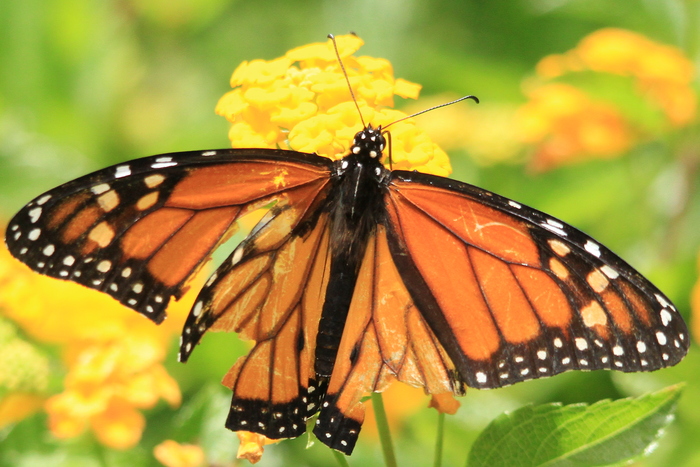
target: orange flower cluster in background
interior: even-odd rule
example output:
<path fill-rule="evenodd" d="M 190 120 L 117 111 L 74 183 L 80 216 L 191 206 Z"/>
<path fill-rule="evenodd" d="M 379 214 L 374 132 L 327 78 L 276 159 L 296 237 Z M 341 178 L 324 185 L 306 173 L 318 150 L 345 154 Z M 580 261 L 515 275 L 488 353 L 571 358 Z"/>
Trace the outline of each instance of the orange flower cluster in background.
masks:
<path fill-rule="evenodd" d="M 700 341 L 700 252 L 697 258 L 697 268 L 698 278 L 691 292 L 691 318 L 692 320 L 690 324 L 691 332 L 696 341 Z"/>
<path fill-rule="evenodd" d="M 535 88 L 529 95 L 529 101 L 518 110 L 518 128 L 524 143 L 535 145 L 537 149 L 531 167 L 536 170 L 544 170 L 585 157 L 611 158 L 617 156 L 631 147 L 634 140 L 633 133 L 625 119 L 613 105 L 603 102 L 595 101 L 583 91 L 573 86 L 565 84 L 551 83 Z"/>
<path fill-rule="evenodd" d="M 641 93 L 655 102 L 663 111 L 673 126 L 683 126 L 693 121 L 696 115 L 697 96 L 691 85 L 695 77 L 694 65 L 678 48 L 655 42 L 640 34 L 620 29 L 606 28 L 595 32 L 584 38 L 575 49 L 561 55 L 551 55 L 542 59 L 537 66 L 537 74 L 544 78 L 555 78 L 570 72 L 589 70 L 632 77 Z"/>
<path fill-rule="evenodd" d="M 167 467 L 201 467 L 205 466 L 205 454 L 200 446 L 188 444 L 181 444 L 171 440 L 165 440 L 154 448 L 154 456 L 160 463 Z"/>
<path fill-rule="evenodd" d="M 363 126 L 332 46 L 331 41 L 298 47 L 291 50 L 282 57 L 270 61 L 256 60 L 243 63 L 233 72 L 230 85 L 235 89 L 222 96 L 215 111 L 231 122 L 229 137 L 233 147 L 279 148 L 319 154 L 336 160 L 347 155 L 354 136 Z M 394 79 L 392 66 L 387 60 L 365 56 L 356 57 L 352 55 L 363 45 L 363 40 L 353 35 L 336 37 L 339 50 L 365 122 L 376 125 L 386 125 L 407 115 L 392 108 L 394 96 L 417 99 L 421 86 L 401 79 Z M 393 168 L 414 170 L 446 176 L 452 171 L 447 154 L 408 119 L 391 127 Z"/>
<path fill-rule="evenodd" d="M 179 331 L 193 300 L 183 300 L 169 308 L 169 318 L 160 327 L 121 305 L 110 297 L 75 284 L 45 277 L 35 273 L 11 257 L 3 246 L 0 251 L 0 312 L 16 323 L 25 334 L 38 342 L 57 345 L 61 348 L 67 370 L 63 392 L 49 397 L 44 407 L 49 416 L 50 431 L 59 438 L 76 437 L 90 427 L 102 444 L 113 448 L 124 449 L 134 446 L 140 439 L 146 420 L 140 410 L 153 407 L 162 398 L 174 407 L 180 403 L 180 388 L 162 365 L 171 340 Z M 31 353 L 17 359 L 31 359 Z"/>
<path fill-rule="evenodd" d="M 655 42 L 639 34 L 621 29 L 607 28 L 592 33 L 580 41 L 577 47 L 565 53 L 544 57 L 537 65 L 538 84 L 529 84 L 527 91 L 529 101 L 518 110 L 517 121 L 522 141 L 535 147 L 533 168 L 543 170 L 590 157 L 605 158 L 618 156 L 643 139 L 645 129 L 636 127 L 629 117 L 613 104 L 595 99 L 577 87 L 554 81 L 577 72 L 593 72 L 629 77 L 638 93 L 660 111 L 671 128 L 683 127 L 695 121 L 697 110 L 697 94 L 692 86 L 695 75 L 693 63 L 677 48 Z"/>

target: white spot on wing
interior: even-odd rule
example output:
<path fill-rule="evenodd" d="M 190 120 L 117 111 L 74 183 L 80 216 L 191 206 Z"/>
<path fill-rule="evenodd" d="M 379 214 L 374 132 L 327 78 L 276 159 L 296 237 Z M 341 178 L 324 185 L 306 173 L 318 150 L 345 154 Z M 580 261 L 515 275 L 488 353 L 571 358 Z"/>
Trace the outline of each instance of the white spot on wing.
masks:
<path fill-rule="evenodd" d="M 218 276 L 216 272 L 210 276 L 205 285 L 207 287 L 211 286 L 217 278 Z"/>
<path fill-rule="evenodd" d="M 563 230 L 562 229 L 548 223 L 542 223 L 541 226 L 546 229 L 560 236 L 566 237 L 567 233 Z"/>
<path fill-rule="evenodd" d="M 577 337 L 579 338 L 575 338 L 575 344 L 578 349 L 582 351 L 587 349 L 588 347 L 588 342 L 583 338 Z"/>
<path fill-rule="evenodd" d="M 549 219 L 546 220 L 547 224 L 548 224 L 559 229 L 563 229 L 564 226 L 565 225 L 560 222 L 554 219 L 549 218 Z"/>
<path fill-rule="evenodd" d="M 656 336 L 657 340 L 660 345 L 666 345 L 667 341 L 667 337 L 666 336 L 663 332 L 659 331 L 657 333 L 656 331 Z"/>
<path fill-rule="evenodd" d="M 601 253 L 600 252 L 600 246 L 594 242 L 590 240 L 587 240 L 583 248 L 591 254 L 597 257 L 600 257 Z"/>
<path fill-rule="evenodd" d="M 668 326 L 668 325 L 672 319 L 672 315 L 671 314 L 668 310 L 664 309 L 660 312 L 660 318 L 661 316 L 662 323 L 664 326 Z"/>
<path fill-rule="evenodd" d="M 232 265 L 236 265 L 241 259 L 243 255 L 243 249 L 241 248 L 237 248 L 234 252 L 232 256 L 231 263 Z"/>
<path fill-rule="evenodd" d="M 512 207 L 513 207 L 517 209 L 521 209 L 522 207 L 522 205 L 514 201 L 510 200 L 509 199 L 508 204 Z"/>
<path fill-rule="evenodd" d="M 45 204 L 45 203 L 53 196 L 48 194 L 43 196 L 36 201 L 36 204 L 41 205 Z"/>
<path fill-rule="evenodd" d="M 152 164 L 151 163 L 151 168 L 156 169 L 171 167 L 171 166 L 175 166 L 178 164 L 175 162 L 157 162 Z"/>
<path fill-rule="evenodd" d="M 43 254 L 46 256 L 51 256 L 55 251 L 55 246 L 52 244 L 48 244 L 43 250 Z"/>
<path fill-rule="evenodd" d="M 104 193 L 110 190 L 110 185 L 106 183 L 101 183 L 103 184 L 96 185 L 91 188 L 91 190 L 95 195 L 99 195 Z"/>
<path fill-rule="evenodd" d="M 192 312 L 192 314 L 195 318 L 199 316 L 201 313 L 203 307 L 203 303 L 202 301 L 198 301 L 194 306 Z"/>
<path fill-rule="evenodd" d="M 608 278 L 613 280 L 617 278 L 619 274 L 615 269 L 607 265 L 603 265 L 600 269 Z"/>
<path fill-rule="evenodd" d="M 475 376 L 476 376 L 476 378 L 477 382 L 482 383 L 486 383 L 487 379 L 487 377 L 485 373 L 481 372 L 477 372 Z"/>
<path fill-rule="evenodd" d="M 28 213 L 31 223 L 36 223 L 36 222 L 40 217 L 42 212 L 42 208 L 41 207 L 38 207 L 31 209 Z"/>
<path fill-rule="evenodd" d="M 28 237 L 29 240 L 34 241 L 38 239 L 41 233 L 41 230 L 37 228 L 29 232 Z"/>
<path fill-rule="evenodd" d="M 122 165 L 124 166 L 120 166 L 116 167 L 114 178 L 122 178 L 131 175 L 131 170 L 129 166 L 127 165 Z"/>
<path fill-rule="evenodd" d="M 659 304 L 664 307 L 669 307 L 670 305 L 670 304 L 664 297 L 657 293 L 655 296 Z"/>
<path fill-rule="evenodd" d="M 104 273 L 108 272 L 111 268 L 112 264 L 110 260 L 104 260 L 97 264 L 96 269 L 101 272 Z"/>
<path fill-rule="evenodd" d="M 206 151 L 201 154 L 203 156 L 212 156 L 216 155 L 216 151 Z"/>

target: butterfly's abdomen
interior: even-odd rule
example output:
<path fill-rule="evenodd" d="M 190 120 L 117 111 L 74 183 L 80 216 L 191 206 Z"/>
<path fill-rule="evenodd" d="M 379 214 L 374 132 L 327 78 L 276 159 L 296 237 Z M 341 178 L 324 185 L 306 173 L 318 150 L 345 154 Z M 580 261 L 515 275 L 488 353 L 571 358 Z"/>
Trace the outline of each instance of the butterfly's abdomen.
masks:
<path fill-rule="evenodd" d="M 382 174 L 385 169 L 375 160 L 365 160 L 351 155 L 338 162 L 334 187 L 329 199 L 331 226 L 331 263 L 329 280 L 317 337 L 315 371 L 319 377 L 330 377 L 334 364 L 354 290 L 361 262 L 364 255 L 368 239 L 375 231 L 384 214 L 382 198 L 383 188 L 378 174 Z"/>

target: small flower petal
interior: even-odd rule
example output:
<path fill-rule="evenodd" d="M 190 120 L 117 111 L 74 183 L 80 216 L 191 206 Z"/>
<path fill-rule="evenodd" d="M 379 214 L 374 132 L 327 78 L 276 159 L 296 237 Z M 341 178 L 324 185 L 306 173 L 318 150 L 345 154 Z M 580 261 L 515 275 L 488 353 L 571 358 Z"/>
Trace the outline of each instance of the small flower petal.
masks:
<path fill-rule="evenodd" d="M 430 408 L 434 408 L 440 412 L 445 414 L 454 415 L 460 407 L 460 402 L 456 400 L 452 394 L 448 393 L 441 394 L 434 394 L 431 399 L 429 405 Z"/>
<path fill-rule="evenodd" d="M 244 431 L 239 431 L 235 433 L 239 436 L 240 444 L 237 455 L 238 459 L 247 459 L 251 464 L 255 464 L 261 460 L 264 450 L 265 445 L 279 442 L 281 440 L 273 440 L 268 438 L 261 434 Z"/>

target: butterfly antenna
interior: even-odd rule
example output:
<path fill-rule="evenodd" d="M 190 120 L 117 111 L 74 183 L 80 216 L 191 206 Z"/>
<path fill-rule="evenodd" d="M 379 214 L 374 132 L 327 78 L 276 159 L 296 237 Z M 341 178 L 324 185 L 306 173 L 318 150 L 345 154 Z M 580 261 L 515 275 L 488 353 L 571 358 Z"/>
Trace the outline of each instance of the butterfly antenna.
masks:
<path fill-rule="evenodd" d="M 353 101 L 356 107 L 362 123 L 363 127 L 366 127 L 366 125 L 361 112 L 356 98 L 350 83 L 348 75 L 346 71 L 342 60 L 340 56 L 335 37 L 333 34 L 328 34 L 328 38 L 332 41 L 333 45 L 340 67 L 345 78 Z"/>
<path fill-rule="evenodd" d="M 447 106 L 455 104 L 464 100 L 470 99 L 474 100 L 478 105 L 479 100 L 476 96 L 470 95 L 459 98 L 453 101 L 434 106 L 429 108 L 407 116 L 393 122 L 392 122 L 382 128 L 385 130 L 390 126 L 396 123 L 403 121 L 407 119 L 412 118 L 425 113 L 431 111 Z"/>

